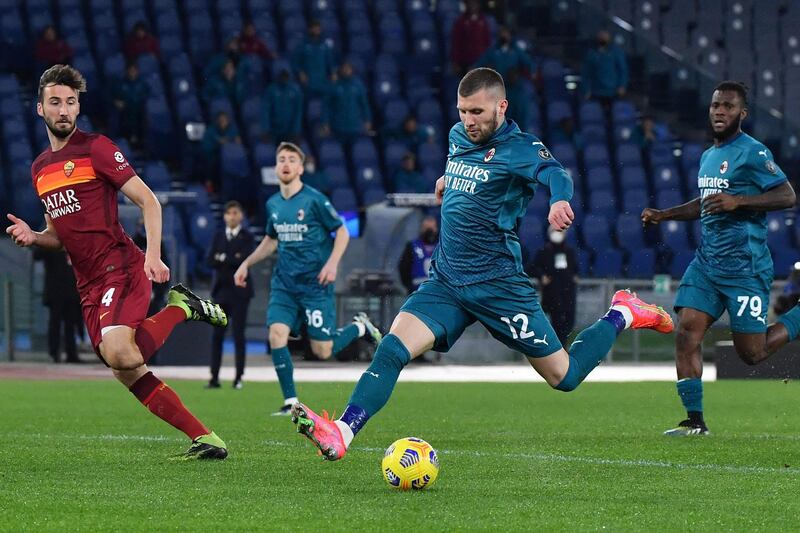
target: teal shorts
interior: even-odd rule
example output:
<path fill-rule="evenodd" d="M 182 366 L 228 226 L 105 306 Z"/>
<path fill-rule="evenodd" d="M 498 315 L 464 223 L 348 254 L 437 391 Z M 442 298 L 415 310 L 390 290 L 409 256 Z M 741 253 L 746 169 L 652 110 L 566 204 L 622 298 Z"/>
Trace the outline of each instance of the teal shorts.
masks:
<path fill-rule="evenodd" d="M 694 259 L 688 267 L 680 283 L 674 306 L 676 313 L 685 307 L 695 309 L 711 316 L 716 320 L 727 310 L 730 318 L 730 330 L 737 333 L 764 333 L 767 329 L 767 315 L 769 307 L 770 289 L 772 282 L 772 272 L 766 272 L 759 275 L 736 277 L 723 277 L 710 274 L 698 260 Z"/>
<path fill-rule="evenodd" d="M 271 291 L 267 314 L 267 323 L 268 327 L 274 324 L 286 324 L 294 335 L 299 334 L 302 322 L 306 323 L 309 338 L 313 340 L 330 340 L 333 333 L 336 329 L 336 313 L 334 289 L 332 284 L 312 292 L 294 291 L 273 287 Z"/>
<path fill-rule="evenodd" d="M 529 357 L 544 357 L 561 349 L 562 345 L 542 309 L 537 295 L 528 278 L 523 274 L 500 278 L 465 286 L 455 286 L 435 277 L 427 280 L 406 301 L 400 311 L 409 313 L 420 319 L 435 335 L 434 351 L 447 352 L 462 334 L 466 327 L 478 321 L 497 339 L 510 348 Z"/>

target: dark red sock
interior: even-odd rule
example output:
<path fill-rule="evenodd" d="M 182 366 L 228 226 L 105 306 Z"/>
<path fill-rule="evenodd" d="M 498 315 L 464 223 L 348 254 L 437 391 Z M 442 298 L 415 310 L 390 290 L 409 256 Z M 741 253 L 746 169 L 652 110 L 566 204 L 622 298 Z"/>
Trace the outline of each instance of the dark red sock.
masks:
<path fill-rule="evenodd" d="M 192 441 L 201 436 L 212 432 L 196 418 L 189 411 L 182 403 L 179 397 L 170 387 L 154 376 L 152 372 L 148 372 L 136 381 L 129 389 L 141 403 L 145 405 L 152 413 L 186 434 Z"/>
<path fill-rule="evenodd" d="M 146 363 L 159 348 L 161 348 L 176 325 L 186 320 L 186 314 L 181 308 L 174 306 L 167 306 L 156 314 L 146 319 L 139 327 L 136 331 L 135 338 L 135 342 L 139 348 Z"/>

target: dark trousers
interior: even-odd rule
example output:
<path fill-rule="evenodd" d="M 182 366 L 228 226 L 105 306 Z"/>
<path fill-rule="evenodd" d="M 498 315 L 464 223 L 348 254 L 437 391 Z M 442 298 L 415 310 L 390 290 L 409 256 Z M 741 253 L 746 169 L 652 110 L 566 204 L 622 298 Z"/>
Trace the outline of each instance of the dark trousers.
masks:
<path fill-rule="evenodd" d="M 245 367 L 245 331 L 247 315 L 250 300 L 226 295 L 214 300 L 222 307 L 228 317 L 228 325 L 232 328 L 235 350 L 236 381 L 242 377 Z M 224 337 L 228 326 L 214 328 L 212 339 L 211 368 L 212 381 L 218 381 L 222 357 L 222 352 Z"/>
<path fill-rule="evenodd" d="M 66 361 L 70 362 L 74 362 L 78 360 L 75 338 L 76 333 L 81 324 L 81 310 L 80 303 L 75 301 L 70 301 L 56 300 L 48 304 L 49 311 L 48 334 L 48 350 L 51 357 L 55 362 L 59 362 L 61 340 L 63 331 L 64 345 L 66 356 Z"/>

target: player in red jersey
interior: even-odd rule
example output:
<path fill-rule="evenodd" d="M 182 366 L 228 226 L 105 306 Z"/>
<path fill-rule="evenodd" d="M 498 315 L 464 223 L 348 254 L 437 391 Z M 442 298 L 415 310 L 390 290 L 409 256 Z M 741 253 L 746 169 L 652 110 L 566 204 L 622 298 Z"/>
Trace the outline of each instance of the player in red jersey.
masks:
<path fill-rule="evenodd" d="M 33 186 L 45 208 L 46 228 L 40 232 L 33 232 L 28 224 L 12 214 L 7 214 L 12 223 L 7 232 L 18 246 L 67 250 L 74 269 L 86 326 L 98 355 L 118 379 L 154 414 L 183 432 L 193 441 L 183 458 L 222 459 L 228 455 L 225 443 L 189 412 L 175 392 L 147 369 L 146 362 L 163 344 L 175 325 L 185 320 L 199 320 L 215 325 L 226 325 L 227 318 L 219 306 L 207 300 L 202 300 L 180 285 L 170 289 L 167 307 L 145 320 L 150 298 L 152 282 L 167 282 L 170 272 L 160 257 L 162 219 L 160 203 L 112 141 L 102 135 L 84 132 L 76 128 L 76 120 L 80 110 L 79 93 L 86 90 L 85 80 L 79 71 L 67 65 L 55 65 L 43 73 L 39 83 L 37 111 L 46 124 L 50 146 L 37 157 L 31 168 Z M 117 194 L 118 190 L 142 209 L 147 237 L 147 251 L 142 253 L 124 231 L 118 220 Z"/>

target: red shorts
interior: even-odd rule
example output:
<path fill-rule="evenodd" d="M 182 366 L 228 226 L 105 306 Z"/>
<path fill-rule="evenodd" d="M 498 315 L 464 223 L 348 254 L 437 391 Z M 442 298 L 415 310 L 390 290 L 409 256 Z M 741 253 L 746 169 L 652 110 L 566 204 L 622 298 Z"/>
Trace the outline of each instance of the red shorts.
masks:
<path fill-rule="evenodd" d="M 81 303 L 85 324 L 95 351 L 99 354 L 98 347 L 102 340 L 102 329 L 111 326 L 125 326 L 135 329 L 144 321 L 150 304 L 152 283 L 146 276 L 143 268 L 144 256 L 126 268 L 110 271 L 87 287 L 81 294 Z"/>

